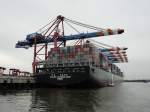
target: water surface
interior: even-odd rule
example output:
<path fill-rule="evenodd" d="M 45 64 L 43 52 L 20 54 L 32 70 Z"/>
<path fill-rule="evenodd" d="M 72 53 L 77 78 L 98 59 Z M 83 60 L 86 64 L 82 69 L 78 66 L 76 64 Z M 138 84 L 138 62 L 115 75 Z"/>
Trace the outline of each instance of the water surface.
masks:
<path fill-rule="evenodd" d="M 108 87 L 96 89 L 77 89 L 55 88 L 41 88 L 30 90 L 6 90 L 0 91 L 0 112 L 149 112 L 150 110 L 150 83 L 123 83 L 113 87 Z"/>

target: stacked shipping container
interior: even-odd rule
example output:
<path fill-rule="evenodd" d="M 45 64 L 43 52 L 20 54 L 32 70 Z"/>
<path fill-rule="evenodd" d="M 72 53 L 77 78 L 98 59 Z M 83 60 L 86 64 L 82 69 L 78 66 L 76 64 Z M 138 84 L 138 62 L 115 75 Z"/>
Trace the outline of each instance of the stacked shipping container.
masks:
<path fill-rule="evenodd" d="M 107 57 L 100 53 L 99 49 L 91 43 L 89 42 L 87 42 L 82 45 L 70 46 L 63 47 L 53 48 L 52 47 L 48 54 L 48 57 L 46 61 L 46 65 L 47 67 L 52 66 L 75 66 L 91 65 L 95 66 L 100 67 L 105 70 L 108 71 L 114 72 L 116 74 L 120 74 L 117 66 L 113 64 L 111 65 L 108 61 Z"/>
<path fill-rule="evenodd" d="M 46 61 L 48 65 L 51 64 L 78 64 L 76 63 L 81 64 L 88 64 L 92 63 L 98 66 L 100 65 L 100 55 L 99 51 L 93 44 L 89 43 L 86 43 L 83 45 L 69 46 L 65 47 L 51 48 L 50 52 L 48 53 L 48 57 L 47 61 Z"/>

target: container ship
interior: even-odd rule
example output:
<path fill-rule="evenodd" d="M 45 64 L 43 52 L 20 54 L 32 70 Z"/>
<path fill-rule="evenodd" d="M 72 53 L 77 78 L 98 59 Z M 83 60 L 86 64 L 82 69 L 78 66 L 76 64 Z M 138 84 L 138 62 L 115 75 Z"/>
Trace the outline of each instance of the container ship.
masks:
<path fill-rule="evenodd" d="M 115 47 L 111 46 L 89 39 L 90 38 L 106 36 L 120 34 L 121 34 L 125 31 L 122 29 L 106 29 L 100 28 L 82 23 L 69 19 L 59 15 L 58 17 L 37 31 L 37 32 L 27 35 L 26 39 L 22 41 L 18 41 L 15 48 L 25 48 L 27 49 L 33 46 L 34 50 L 34 56 L 32 65 L 33 67 L 33 73 L 37 84 L 46 86 L 59 87 L 95 87 L 112 86 L 117 83 L 122 82 L 124 76 L 122 71 L 117 67 L 116 63 L 121 63 L 128 62 L 127 58 L 126 53 L 127 48 L 122 47 Z M 80 33 L 76 27 L 72 25 L 84 27 L 97 31 L 93 31 L 95 32 Z M 65 24 L 67 25 L 77 32 L 77 34 L 68 34 L 70 35 L 65 34 Z M 71 41 L 75 41 L 73 45 L 68 45 Z"/>

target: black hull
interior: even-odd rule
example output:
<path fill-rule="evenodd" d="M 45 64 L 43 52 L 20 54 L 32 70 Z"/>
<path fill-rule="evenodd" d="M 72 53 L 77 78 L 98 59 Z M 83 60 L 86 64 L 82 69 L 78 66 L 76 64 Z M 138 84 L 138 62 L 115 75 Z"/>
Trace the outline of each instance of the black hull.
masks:
<path fill-rule="evenodd" d="M 68 71 L 61 73 L 63 72 L 60 72 L 58 73 L 59 70 L 57 69 L 64 69 L 68 68 L 68 67 L 64 67 L 48 68 L 49 70 L 54 69 L 56 69 L 56 72 L 54 73 L 49 72 L 45 73 L 40 73 L 36 75 L 36 81 L 38 85 L 38 86 L 53 87 L 101 87 L 108 86 L 108 84 L 112 83 L 110 82 L 112 81 L 108 80 L 112 78 L 106 79 L 102 79 L 98 76 L 99 77 L 95 77 L 93 72 L 91 72 L 91 68 L 88 66 L 83 66 L 85 67 L 81 66 L 83 67 L 69 67 L 69 68 L 70 72 L 66 72 Z M 78 69 L 78 71 L 76 71 L 72 72 L 72 70 L 75 70 L 73 69 Z M 102 74 L 97 74 L 100 75 Z"/>

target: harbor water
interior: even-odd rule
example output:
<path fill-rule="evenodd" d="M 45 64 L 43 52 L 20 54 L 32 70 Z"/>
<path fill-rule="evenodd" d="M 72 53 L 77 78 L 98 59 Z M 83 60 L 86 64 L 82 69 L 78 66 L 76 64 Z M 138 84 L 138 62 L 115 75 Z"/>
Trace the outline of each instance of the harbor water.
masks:
<path fill-rule="evenodd" d="M 89 89 L 82 89 L 60 88 L 37 88 L 30 90 L 0 90 L 0 112 L 149 112 L 150 110 L 150 83 L 129 83 L 125 83 L 119 84 L 114 87 L 109 87 Z"/>

